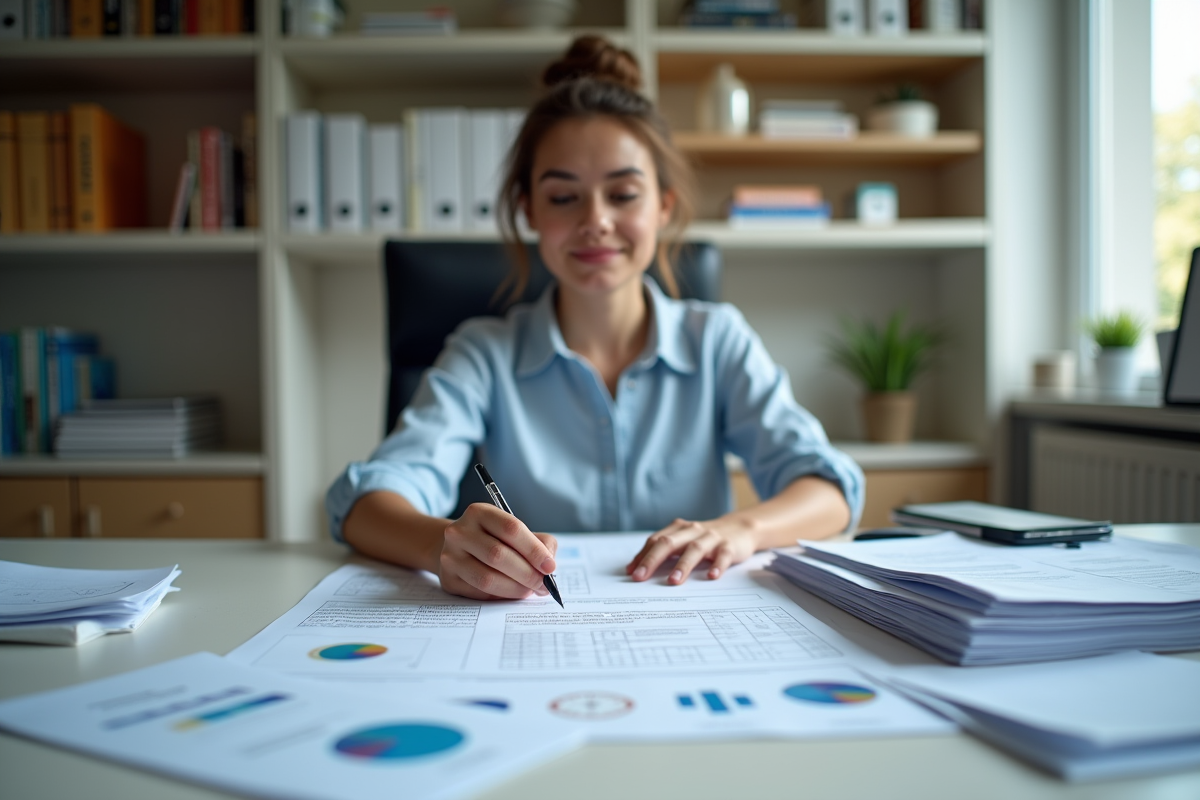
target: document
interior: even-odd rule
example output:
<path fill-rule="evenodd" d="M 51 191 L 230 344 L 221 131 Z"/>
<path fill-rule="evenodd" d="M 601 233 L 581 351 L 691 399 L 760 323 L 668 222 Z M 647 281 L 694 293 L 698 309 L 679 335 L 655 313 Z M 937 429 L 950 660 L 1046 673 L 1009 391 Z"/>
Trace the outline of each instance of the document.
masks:
<path fill-rule="evenodd" d="M 241 665 L 208 653 L 197 654 L 114 677 L 0 703 L 0 728 L 39 740 L 244 795 L 311 800 L 357 800 L 362 797 L 393 797 L 401 786 L 404 798 L 451 798 L 473 793 L 577 746 L 581 735 L 567 722 L 551 718 L 532 726 L 478 705 L 447 703 L 415 696 L 369 697 Z"/>
<path fill-rule="evenodd" d="M 292 609 L 227 657 L 231 660 L 302 677 L 328 680 L 372 696 L 420 696 L 477 706 L 536 727 L 549 720 L 566 721 L 581 729 L 590 741 L 638 741 L 948 733 L 954 726 L 868 679 L 856 668 L 880 665 L 878 659 L 804 611 L 784 591 L 785 584 L 761 568 L 769 553 L 732 568 L 718 582 L 695 578 L 680 586 L 669 586 L 660 578 L 636 584 L 625 575 L 624 566 L 645 540 L 645 534 L 560 535 L 556 575 L 566 608 L 547 598 L 483 603 L 442 593 L 433 575 L 376 564 L 348 565 L 332 573 Z"/>
<path fill-rule="evenodd" d="M 1185 768 L 1200 764 L 1200 663 L 1184 659 L 1131 652 L 1093 658 L 1040 664 L 963 669 L 943 666 L 917 666 L 892 669 L 886 681 L 962 724 L 964 728 L 1003 749 L 1070 780 L 1095 780 Z"/>
<path fill-rule="evenodd" d="M 53 568 L 0 560 L 0 641 L 19 641 L 46 644 L 79 645 L 110 632 L 127 632 L 136 629 L 158 606 L 165 595 L 179 589 L 170 585 L 180 572 L 177 566 L 150 570 L 97 570 Z"/>
<path fill-rule="evenodd" d="M 235 660 L 306 676 L 351 679 L 366 675 L 397 678 L 460 676 L 519 676 L 542 679 L 575 675 L 644 675 L 727 670 L 731 667 L 770 669 L 870 658 L 868 654 L 796 606 L 759 561 L 735 567 L 717 582 L 695 578 L 680 586 L 668 586 L 662 578 L 636 584 L 625 575 L 624 566 L 645 540 L 645 534 L 561 536 L 556 577 L 564 598 L 565 610 L 548 597 L 512 602 L 479 602 L 442 593 L 433 575 L 379 565 L 348 565 L 332 573 L 287 613 L 228 656 Z M 343 645 L 380 648 L 371 657 L 347 659 L 322 655 L 323 649 Z"/>
<path fill-rule="evenodd" d="M 1112 542 L 1088 542 L 1075 549 L 1056 546 L 1013 548 L 948 534 L 913 539 L 807 545 L 802 549 L 781 550 L 769 568 L 837 606 L 951 663 L 966 665 L 1004 664 L 1090 656 L 1129 650 L 1173 651 L 1200 648 L 1200 549 L 1116 537 Z"/>

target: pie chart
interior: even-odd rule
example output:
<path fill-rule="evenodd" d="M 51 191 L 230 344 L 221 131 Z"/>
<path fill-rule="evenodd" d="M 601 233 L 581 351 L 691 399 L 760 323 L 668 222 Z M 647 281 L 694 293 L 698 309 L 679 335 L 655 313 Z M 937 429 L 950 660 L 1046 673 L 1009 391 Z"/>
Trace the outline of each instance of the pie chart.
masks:
<path fill-rule="evenodd" d="M 355 660 L 372 658 L 387 653 L 387 648 L 383 645 L 364 643 L 346 643 L 316 648 L 309 652 L 309 657 L 320 660 Z"/>
<path fill-rule="evenodd" d="M 784 688 L 784 694 L 791 699 L 814 703 L 837 705 L 856 704 L 867 702 L 876 697 L 876 692 L 869 688 L 852 684 L 828 682 L 798 683 Z"/>
<path fill-rule="evenodd" d="M 460 746 L 466 738 L 462 732 L 453 728 L 431 723 L 408 723 L 386 725 L 358 730 L 343 737 L 335 743 L 334 749 L 341 754 L 366 760 L 379 760 L 394 761 L 418 758 L 444 752 Z"/>

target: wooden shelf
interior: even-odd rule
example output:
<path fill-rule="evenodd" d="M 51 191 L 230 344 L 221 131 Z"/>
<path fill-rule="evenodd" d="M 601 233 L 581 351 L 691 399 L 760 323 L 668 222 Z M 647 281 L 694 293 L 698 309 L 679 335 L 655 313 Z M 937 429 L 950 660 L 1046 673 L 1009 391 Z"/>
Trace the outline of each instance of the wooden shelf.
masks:
<path fill-rule="evenodd" d="M 787 139 L 765 138 L 757 134 L 741 136 L 693 132 L 679 132 L 674 135 L 674 140 L 680 150 L 702 164 L 711 165 L 763 165 L 800 164 L 877 165 L 884 164 L 917 166 L 939 164 L 972 156 L 982 152 L 982 135 L 973 131 L 939 131 L 934 137 L 918 138 L 898 136 L 894 134 L 866 131 L 851 139 Z"/>
<path fill-rule="evenodd" d="M 510 86 L 523 82 L 533 89 L 541 72 L 552 59 L 562 53 L 580 31 L 507 31 L 478 30 L 437 37 L 334 36 L 326 39 L 283 39 L 277 47 L 293 76 L 310 88 L 323 91 L 342 89 L 391 89 L 408 87 L 473 86 Z M 630 46 L 629 36 L 620 29 L 603 29 L 598 31 L 622 46 Z"/>
<path fill-rule="evenodd" d="M 830 223 L 828 227 L 810 230 L 767 229 L 745 230 L 732 229 L 725 221 L 707 221 L 694 223 L 689 229 L 687 238 L 708 241 L 727 251 L 820 251 L 901 250 L 912 253 L 982 248 L 988 244 L 990 237 L 987 221 L 977 218 L 925 219 L 902 220 L 893 225 L 876 227 L 865 226 L 853 221 L 836 220 Z"/>
<path fill-rule="evenodd" d="M 101 254 L 111 255 L 224 254 L 256 254 L 262 245 L 262 235 L 256 230 L 225 232 L 172 234 L 160 229 L 147 229 L 94 234 L 71 233 L 33 234 L 6 234 L 0 237 L 0 255 L 76 254 L 82 256 Z"/>
<path fill-rule="evenodd" d="M 210 452 L 174 459 L 157 459 L 133 458 L 125 459 L 59 458 L 53 455 L 29 455 L 7 456 L 0 458 L 0 476 L 46 477 L 63 476 L 144 476 L 165 477 L 202 476 L 225 477 L 260 476 L 266 472 L 266 460 L 262 454 L 250 452 Z"/>
<path fill-rule="evenodd" d="M 821 33 L 789 31 L 727 31 L 661 30 L 651 38 L 658 51 L 659 81 L 666 83 L 694 83 L 707 77 L 719 63 L 731 63 L 740 77 L 751 82 L 814 84 L 909 80 L 939 82 L 980 61 L 986 50 L 986 40 L 982 34 L 964 34 L 941 36 L 928 34 L 894 38 L 833 36 Z"/>
<path fill-rule="evenodd" d="M 253 35 L 220 37 L 170 37 L 69 39 L 5 42 L 0 51 L 0 94 L 20 94 L 62 91 L 75 95 L 91 91 L 202 91 L 253 90 L 255 85 L 255 61 L 262 48 L 261 41 Z"/>

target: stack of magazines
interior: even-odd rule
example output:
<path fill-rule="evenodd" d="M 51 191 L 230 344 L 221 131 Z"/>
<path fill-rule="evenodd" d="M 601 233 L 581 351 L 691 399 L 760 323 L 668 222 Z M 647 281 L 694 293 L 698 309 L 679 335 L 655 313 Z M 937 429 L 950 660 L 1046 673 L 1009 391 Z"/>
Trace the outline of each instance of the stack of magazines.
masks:
<path fill-rule="evenodd" d="M 858 120 L 856 116 L 843 111 L 841 103 L 835 100 L 801 100 L 767 99 L 761 104 L 759 116 L 759 130 L 763 137 L 775 139 L 851 139 L 858 135 Z"/>
<path fill-rule="evenodd" d="M 946 532 L 917 538 L 831 543 L 806 543 L 801 550 L 779 551 L 770 568 L 816 595 L 954 665 L 993 665 L 1084 657 L 1128 650 L 1176 651 L 1200 649 L 1200 549 L 1120 537 L 1073 546 L 1010 547 Z"/>
<path fill-rule="evenodd" d="M 362 14 L 361 31 L 364 35 L 380 35 L 384 36 L 405 35 L 447 35 L 457 32 L 457 18 L 451 10 L 439 8 L 416 12 L 370 12 Z"/>
<path fill-rule="evenodd" d="M 55 433 L 54 450 L 61 457 L 119 457 L 164 458 L 181 457 L 197 451 L 212 449 L 218 445 L 220 436 L 220 408 L 216 397 L 196 396 L 153 399 L 131 399 L 92 401 L 81 411 L 63 415 L 59 418 Z"/>

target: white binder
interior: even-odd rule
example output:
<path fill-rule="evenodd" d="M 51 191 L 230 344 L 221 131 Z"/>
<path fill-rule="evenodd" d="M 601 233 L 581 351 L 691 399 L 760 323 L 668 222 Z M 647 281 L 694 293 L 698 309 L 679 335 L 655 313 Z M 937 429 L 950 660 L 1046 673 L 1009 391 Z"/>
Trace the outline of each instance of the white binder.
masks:
<path fill-rule="evenodd" d="M 380 124 L 369 126 L 368 191 L 370 228 L 374 230 L 399 231 L 403 229 L 405 217 L 404 198 L 404 175 L 405 155 L 404 150 L 405 128 L 399 124 Z"/>
<path fill-rule="evenodd" d="M 287 170 L 287 229 L 296 232 L 319 232 L 323 229 L 322 160 L 322 122 L 320 114 L 314 111 L 302 111 L 289 114 L 286 120 Z"/>
<path fill-rule="evenodd" d="M 468 117 L 468 134 L 465 138 L 463 151 L 465 212 L 464 217 L 464 229 L 472 231 L 496 231 L 496 200 L 500 183 L 506 124 L 505 112 L 497 109 L 470 110 Z"/>
<path fill-rule="evenodd" d="M 863 0 L 824 0 L 823 17 L 823 23 L 830 33 L 840 35 L 858 35 L 864 32 L 864 19 Z"/>
<path fill-rule="evenodd" d="M 960 0 L 924 0 L 923 11 L 926 28 L 932 32 L 941 33 L 958 32 L 961 28 L 961 9 Z"/>
<path fill-rule="evenodd" d="M 21 40 L 26 38 L 25 4 L 25 0 L 0 0 L 0 40 Z"/>
<path fill-rule="evenodd" d="M 361 114 L 334 114 L 325 118 L 326 139 L 325 160 L 326 210 L 325 214 L 330 230 L 336 232 L 360 232 L 364 230 L 366 222 L 365 152 L 366 120 Z"/>
<path fill-rule="evenodd" d="M 459 232 L 464 230 L 463 197 L 464 182 L 461 166 L 463 132 L 467 118 L 466 110 L 455 108 L 422 109 L 417 115 L 423 126 L 418 144 L 418 158 L 425 163 L 426 171 L 421 210 L 422 229 L 431 232 Z"/>
<path fill-rule="evenodd" d="M 868 7 L 869 27 L 872 34 L 882 36 L 902 36 L 907 34 L 908 30 L 907 0 L 868 0 Z"/>

